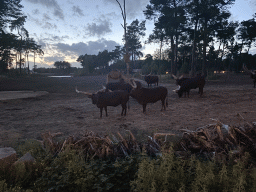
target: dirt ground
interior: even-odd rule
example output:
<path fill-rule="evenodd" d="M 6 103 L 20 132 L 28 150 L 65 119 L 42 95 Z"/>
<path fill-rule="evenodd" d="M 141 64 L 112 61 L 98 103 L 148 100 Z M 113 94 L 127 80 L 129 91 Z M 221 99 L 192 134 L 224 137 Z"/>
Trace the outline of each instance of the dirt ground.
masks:
<path fill-rule="evenodd" d="M 92 92 L 102 88 L 106 81 L 106 76 L 75 77 L 69 78 L 56 78 L 38 77 L 18 79 L 12 79 L 0 78 L 0 91 L 19 91 L 23 90 L 36 91 L 48 91 L 50 94 L 34 98 L 20 99 L 4 101 L 0 101 L 0 146 L 9 146 L 17 141 L 25 139 L 37 139 L 41 140 L 41 133 L 48 131 L 53 132 L 62 132 L 64 138 L 85 131 L 92 131 L 104 135 L 119 131 L 124 132 L 129 129 L 138 137 L 146 139 L 148 135 L 152 136 L 153 132 L 182 134 L 181 129 L 186 129 L 195 130 L 200 127 L 217 122 L 211 119 L 218 120 L 225 124 L 234 125 L 242 124 L 246 121 L 251 122 L 255 122 L 256 112 L 255 108 L 256 100 L 256 88 L 253 88 L 253 82 L 248 75 L 242 75 L 230 74 L 228 77 L 224 75 L 217 81 L 207 81 L 205 86 L 203 98 L 198 95 L 198 90 L 191 90 L 190 94 L 190 98 L 178 98 L 177 94 L 171 91 L 176 88 L 175 82 L 159 84 L 168 88 L 168 100 L 169 106 L 166 111 L 161 112 L 161 101 L 154 104 L 148 104 L 146 114 L 142 114 L 142 106 L 137 103 L 134 99 L 130 98 L 130 109 L 125 117 L 121 117 L 121 106 L 115 107 L 108 107 L 108 117 L 105 116 L 105 111 L 101 119 L 99 110 L 86 95 L 75 93 L 75 85 L 79 90 Z"/>

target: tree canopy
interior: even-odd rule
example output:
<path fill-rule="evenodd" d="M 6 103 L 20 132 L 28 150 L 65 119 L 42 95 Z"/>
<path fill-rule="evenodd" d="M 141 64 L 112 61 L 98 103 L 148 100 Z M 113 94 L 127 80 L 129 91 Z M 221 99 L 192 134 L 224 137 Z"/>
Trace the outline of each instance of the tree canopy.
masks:
<path fill-rule="evenodd" d="M 1 0 L 0 3 L 0 73 L 7 71 L 8 67 L 11 67 L 13 60 L 16 59 L 16 64 L 19 64 L 21 71 L 21 67 L 24 63 L 25 58 L 22 58 L 22 52 L 28 59 L 28 52 L 37 52 L 42 54 L 41 46 L 36 44 L 36 42 L 31 38 L 29 38 L 29 33 L 24 27 L 25 22 L 27 17 L 23 15 L 22 10 L 20 10 L 24 7 L 20 4 L 21 0 Z M 12 33 L 16 30 L 17 34 Z M 17 60 L 19 55 L 19 61 Z M 28 68 L 29 70 L 29 65 Z"/>

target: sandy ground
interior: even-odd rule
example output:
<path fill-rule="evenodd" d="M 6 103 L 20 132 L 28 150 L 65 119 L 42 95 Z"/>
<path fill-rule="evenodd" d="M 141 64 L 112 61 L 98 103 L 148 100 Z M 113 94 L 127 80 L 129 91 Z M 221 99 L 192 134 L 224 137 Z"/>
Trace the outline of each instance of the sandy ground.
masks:
<path fill-rule="evenodd" d="M 77 94 L 74 89 L 77 85 L 79 90 L 92 92 L 100 89 L 105 83 L 105 76 L 62 78 L 57 79 L 45 78 L 7 79 L 1 79 L 0 84 L 0 91 L 46 91 L 50 94 L 30 98 L 16 99 L 0 101 L 0 146 L 9 146 L 17 141 L 25 139 L 41 139 L 41 133 L 46 131 L 55 132 L 62 132 L 64 138 L 85 131 L 93 131 L 103 135 L 114 133 L 118 131 L 125 134 L 126 130 L 130 130 L 139 138 L 143 138 L 156 132 L 173 133 L 180 135 L 182 134 L 181 129 L 187 129 L 194 130 L 199 127 L 214 123 L 214 119 L 218 120 L 225 124 L 234 125 L 242 124 L 246 121 L 255 122 L 256 112 L 255 108 L 256 100 L 256 91 L 253 87 L 252 79 L 247 75 L 230 75 L 229 78 L 222 78 L 218 81 L 208 81 L 205 86 L 203 98 L 198 95 L 198 90 L 191 90 L 190 98 L 178 98 L 177 94 L 171 91 L 177 87 L 174 83 L 168 84 L 159 84 L 168 88 L 168 96 L 169 106 L 166 111 L 160 112 L 161 106 L 160 101 L 154 104 L 148 104 L 146 114 L 142 114 L 142 106 L 137 103 L 134 99 L 130 99 L 130 109 L 125 117 L 121 117 L 121 106 L 115 107 L 108 107 L 108 111 L 109 117 L 106 117 L 104 111 L 102 119 L 98 108 L 92 104 L 91 100 L 82 94 Z"/>
<path fill-rule="evenodd" d="M 31 91 L 1 91 L 0 94 L 0 101 L 3 101 L 16 99 L 29 98 L 40 97 L 40 96 L 48 94 L 48 92 L 46 91 L 35 91 L 37 92 Z"/>

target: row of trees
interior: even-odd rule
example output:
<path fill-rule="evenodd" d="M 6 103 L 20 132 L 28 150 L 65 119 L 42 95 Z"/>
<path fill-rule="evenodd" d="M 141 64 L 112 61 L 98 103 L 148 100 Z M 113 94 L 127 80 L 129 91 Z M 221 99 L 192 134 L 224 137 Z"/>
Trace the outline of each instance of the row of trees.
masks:
<path fill-rule="evenodd" d="M 140 39 L 145 36 L 145 21 L 140 22 L 136 19 L 131 24 L 127 26 L 125 37 L 126 42 L 124 47 L 116 47 L 116 49 L 110 52 L 106 50 L 96 55 L 82 55 L 77 59 L 89 74 L 96 69 L 103 69 L 120 68 L 125 69 L 125 64 L 122 60 L 123 56 L 128 54 L 126 53 L 127 49 L 132 61 L 130 62 L 131 68 L 142 68 L 145 73 L 152 71 L 155 73 L 161 73 L 167 70 L 174 74 L 178 72 L 190 72 L 193 77 L 196 71 L 200 71 L 206 74 L 210 71 L 217 70 L 233 70 L 237 71 L 241 70 L 242 64 L 245 62 L 249 68 L 256 67 L 256 61 L 255 55 L 250 55 L 249 52 L 254 45 L 255 48 L 256 34 L 256 13 L 248 20 L 240 22 L 229 21 L 231 14 L 229 10 L 235 0 L 191 0 L 187 1 L 179 0 L 166 0 L 162 1 L 156 0 L 150 0 L 144 12 L 146 19 L 154 21 L 154 29 L 145 43 L 159 43 L 159 48 L 154 55 L 146 55 L 144 62 L 134 62 L 143 56 L 141 51 L 142 45 Z"/>
<path fill-rule="evenodd" d="M 22 66 L 24 66 L 27 60 L 28 71 L 29 73 L 29 63 L 28 58 L 30 53 L 33 53 L 34 57 L 34 67 L 35 65 L 35 59 L 36 55 L 44 55 L 40 45 L 37 45 L 34 39 L 29 38 L 29 33 L 24 27 L 25 22 L 26 20 L 26 16 L 24 16 L 21 10 L 23 6 L 20 4 L 21 0 L 1 0 L 0 3 L 0 73 L 3 73 L 7 71 L 9 67 L 11 67 L 14 60 L 16 61 L 16 68 L 20 67 L 19 68 L 21 73 Z"/>
<path fill-rule="evenodd" d="M 240 58 L 243 50 L 248 54 L 253 42 L 256 42 L 256 25 L 256 13 L 252 19 L 247 20 L 240 23 L 236 22 L 231 22 L 228 20 L 231 15 L 228 9 L 234 2 L 234 0 L 191 0 L 187 1 L 179 0 L 168 0 L 162 1 L 154 0 L 150 0 L 150 3 L 148 4 L 144 13 L 147 19 L 154 20 L 155 27 L 152 33 L 149 37 L 148 42 L 160 42 L 160 60 L 162 55 L 161 51 L 163 45 L 165 44 L 169 46 L 168 51 L 168 58 L 170 61 L 170 71 L 175 74 L 180 67 L 181 63 L 187 63 L 187 67 L 194 76 L 196 70 L 201 70 L 205 75 L 210 68 L 210 67 L 218 69 L 223 63 L 223 61 L 228 59 L 230 64 L 228 69 L 231 69 L 239 54 Z"/>

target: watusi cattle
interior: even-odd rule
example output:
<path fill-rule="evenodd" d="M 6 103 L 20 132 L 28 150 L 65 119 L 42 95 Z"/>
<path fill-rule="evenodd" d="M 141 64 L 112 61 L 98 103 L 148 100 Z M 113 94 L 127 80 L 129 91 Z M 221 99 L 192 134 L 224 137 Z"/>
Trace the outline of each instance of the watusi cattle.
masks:
<path fill-rule="evenodd" d="M 111 106 L 115 107 L 121 104 L 122 108 L 121 116 L 126 115 L 127 103 L 129 100 L 129 93 L 126 91 L 122 90 L 118 90 L 109 92 L 107 88 L 106 91 L 99 91 L 95 93 L 84 92 L 82 91 L 78 91 L 76 87 L 76 92 L 78 93 L 82 93 L 88 96 L 88 98 L 91 98 L 92 100 L 92 104 L 95 104 L 99 109 L 100 107 L 100 117 L 102 117 L 102 111 L 104 107 L 106 114 L 106 116 L 108 116 L 107 111 L 107 106 Z"/>
<path fill-rule="evenodd" d="M 150 85 L 154 84 L 158 86 L 158 82 L 159 80 L 158 76 L 149 75 L 145 75 L 144 79 L 147 83 L 149 88 L 149 84 Z"/>
<path fill-rule="evenodd" d="M 120 79 L 120 81 L 118 82 L 111 82 L 106 84 L 106 89 L 113 90 L 111 91 L 118 90 L 125 90 L 129 93 L 130 93 L 133 87 L 132 87 L 130 83 L 125 82 L 125 80 L 124 79 Z M 135 81 L 136 84 L 140 86 L 141 86 L 141 83 L 139 81 Z"/>
<path fill-rule="evenodd" d="M 194 89 L 199 88 L 199 93 L 201 97 L 203 94 L 203 90 L 205 83 L 205 77 L 200 74 L 198 75 L 197 76 L 193 78 L 189 78 L 179 81 L 179 85 L 178 83 L 179 89 L 175 90 L 174 91 L 178 93 L 179 98 L 182 97 L 182 96 L 184 92 L 188 94 L 188 98 L 189 97 L 189 93 L 191 89 Z"/>
<path fill-rule="evenodd" d="M 107 83 L 106 88 L 108 90 L 114 91 L 119 90 L 128 91 L 126 92 L 130 93 L 133 87 L 132 87 L 130 83 L 128 83 L 125 82 L 124 79 L 120 79 L 120 81 L 118 82 L 113 82 Z M 135 81 L 136 85 L 141 87 L 142 86 L 140 82 L 139 81 Z M 130 105 L 128 100 L 128 109 L 130 109 Z M 127 80 L 129 82 L 130 80 L 129 81 Z"/>
<path fill-rule="evenodd" d="M 250 76 L 253 80 L 254 86 L 255 89 L 256 79 L 256 70 L 251 70 L 251 71 L 247 69 L 248 68 L 244 65 L 246 64 L 243 64 L 243 68 L 246 72 L 250 74 Z"/>
<path fill-rule="evenodd" d="M 187 78 L 183 77 L 183 75 L 178 78 L 174 75 L 172 75 L 175 80 L 176 80 L 176 84 L 178 87 L 177 91 L 179 88 L 180 90 L 180 87 L 183 81 L 188 79 L 190 78 Z M 185 92 L 185 96 L 186 98 L 186 94 L 189 92 Z M 176 90 L 175 89 L 175 91 L 176 91 Z"/>
<path fill-rule="evenodd" d="M 144 88 L 140 86 L 138 86 L 134 83 L 132 84 L 133 88 L 130 94 L 131 96 L 132 97 L 137 100 L 137 102 L 143 106 L 143 113 L 147 112 L 146 111 L 146 107 L 148 103 L 154 103 L 160 100 L 161 100 L 162 104 L 162 109 L 160 110 L 166 110 L 166 106 L 168 106 L 167 95 L 168 97 L 168 92 L 167 88 L 161 86 L 152 88 Z"/>

